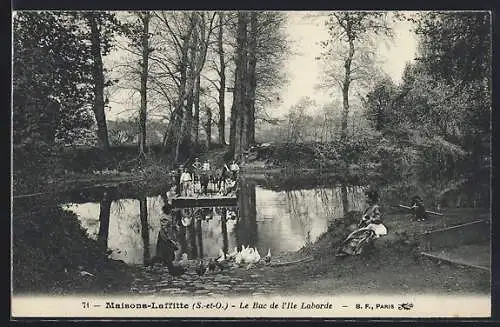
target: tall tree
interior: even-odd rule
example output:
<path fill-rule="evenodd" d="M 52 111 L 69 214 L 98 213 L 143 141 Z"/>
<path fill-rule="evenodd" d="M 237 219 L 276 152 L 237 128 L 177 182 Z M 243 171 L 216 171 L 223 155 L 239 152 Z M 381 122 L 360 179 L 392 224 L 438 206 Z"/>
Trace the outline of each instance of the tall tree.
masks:
<path fill-rule="evenodd" d="M 244 72 L 240 72 L 237 64 L 238 52 L 241 47 L 241 30 L 237 27 L 235 66 L 235 84 L 233 96 L 233 103 L 231 114 L 230 145 L 237 157 L 248 148 L 248 146 L 255 142 L 255 122 L 259 119 L 266 119 L 265 106 L 279 99 L 276 92 L 284 82 L 283 66 L 283 59 L 288 53 L 288 47 L 284 29 L 286 16 L 278 12 L 254 12 L 245 14 L 245 29 L 243 49 L 244 49 Z M 238 97 L 238 74 L 244 73 L 243 84 L 244 91 L 243 96 L 244 105 L 234 106 Z M 232 111 L 237 108 L 241 108 L 243 110 Z M 237 115 L 242 115 L 242 119 Z"/>
<path fill-rule="evenodd" d="M 247 35 L 248 13 L 244 12 L 238 12 L 237 43 L 235 62 L 235 78 L 233 96 L 233 102 L 231 110 L 231 123 L 230 140 L 231 148 L 235 158 L 239 159 L 246 145 L 247 139 L 246 130 L 244 130 L 247 107 L 246 97 L 247 61 Z"/>
<path fill-rule="evenodd" d="M 373 43 L 373 37 L 381 35 L 392 37 L 392 31 L 387 21 L 387 13 L 375 12 L 334 12 L 330 14 L 326 24 L 330 37 L 328 41 L 322 43 L 323 50 L 322 59 L 328 62 L 329 66 L 328 77 L 341 90 L 343 102 L 343 111 L 341 127 L 341 142 L 345 142 L 347 137 L 347 125 L 350 106 L 349 101 L 349 92 L 354 81 L 365 79 L 369 76 L 368 73 L 373 69 L 373 61 L 375 53 L 369 46 Z"/>
<path fill-rule="evenodd" d="M 208 16 L 205 12 L 173 13 L 169 14 L 163 12 L 158 14 L 161 23 L 164 27 L 167 40 L 175 50 L 172 56 L 167 56 L 160 59 L 177 86 L 178 91 L 175 103 L 175 108 L 172 112 L 163 142 L 165 147 L 172 146 L 174 161 L 178 161 L 181 147 L 189 148 L 196 133 L 193 133 L 193 129 L 198 129 L 198 122 L 193 126 L 192 122 L 197 80 L 205 63 L 209 40 L 212 33 L 215 13 Z"/>
<path fill-rule="evenodd" d="M 94 59 L 93 69 L 94 87 L 94 105 L 93 107 L 97 123 L 99 144 L 103 151 L 108 153 L 109 147 L 109 143 L 108 136 L 105 113 L 104 90 L 104 81 L 103 66 L 101 52 L 101 37 L 98 25 L 100 17 L 95 12 L 91 12 L 87 15 L 87 19 L 90 26 L 91 34 L 91 52 Z"/>
<path fill-rule="evenodd" d="M 219 22 L 217 40 L 217 46 L 219 61 L 219 68 L 218 73 L 219 77 L 218 98 L 219 119 L 218 123 L 218 127 L 219 143 L 225 145 L 226 141 L 225 136 L 225 105 L 224 101 L 225 99 L 226 77 L 226 72 L 225 74 L 226 67 L 224 51 L 223 43 L 224 27 L 223 29 L 224 17 L 224 12 L 219 12 L 218 14 Z"/>
<path fill-rule="evenodd" d="M 120 30 L 121 26 L 113 13 L 103 12 L 98 12 L 90 11 L 82 14 L 82 17 L 86 20 L 90 30 L 89 36 L 90 42 L 90 51 L 92 58 L 92 72 L 93 80 L 94 100 L 93 109 L 97 125 L 97 133 L 100 147 L 105 155 L 109 149 L 109 143 L 107 125 L 105 111 L 106 101 L 104 95 L 105 88 L 111 85 L 112 81 L 105 79 L 105 69 L 103 63 L 102 56 L 108 54 L 113 46 L 115 36 Z"/>
<path fill-rule="evenodd" d="M 248 49 L 248 58 L 246 96 L 246 117 L 245 122 L 246 124 L 245 129 L 248 134 L 248 139 L 247 143 L 252 146 L 255 142 L 255 105 L 257 81 L 256 73 L 257 55 L 257 37 L 258 29 L 257 12 L 254 11 L 250 13 Z"/>
<path fill-rule="evenodd" d="M 147 11 L 140 13 L 136 13 L 142 25 L 141 42 L 142 59 L 140 62 L 141 69 L 140 78 L 140 95 L 141 99 L 139 117 L 139 131 L 138 144 L 139 156 L 144 156 L 146 147 L 146 138 L 147 130 L 146 132 L 147 109 L 147 85 L 149 68 L 148 67 L 148 62 L 151 50 L 149 43 L 150 34 L 149 31 L 149 26 L 151 17 L 151 13 Z"/>

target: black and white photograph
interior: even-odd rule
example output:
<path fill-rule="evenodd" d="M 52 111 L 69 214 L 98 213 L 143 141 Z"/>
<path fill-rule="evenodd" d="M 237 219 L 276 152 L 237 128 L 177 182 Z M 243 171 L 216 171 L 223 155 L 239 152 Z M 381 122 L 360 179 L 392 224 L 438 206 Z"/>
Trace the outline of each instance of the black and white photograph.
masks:
<path fill-rule="evenodd" d="M 12 12 L 11 201 L 11 318 L 90 317 L 218 318 L 235 317 L 277 318 L 298 317 L 487 318 L 491 316 L 491 256 L 492 13 L 488 11 L 362 11 L 90 10 L 18 10 Z"/>

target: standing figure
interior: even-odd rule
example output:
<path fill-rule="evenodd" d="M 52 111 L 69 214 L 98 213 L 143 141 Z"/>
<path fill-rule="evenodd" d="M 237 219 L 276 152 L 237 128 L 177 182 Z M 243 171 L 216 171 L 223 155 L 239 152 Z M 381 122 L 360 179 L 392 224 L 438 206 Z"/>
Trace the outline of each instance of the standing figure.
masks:
<path fill-rule="evenodd" d="M 223 167 L 221 168 L 217 174 L 217 188 L 220 193 L 224 193 L 227 186 L 226 183 L 226 179 L 230 177 L 231 173 L 230 170 L 226 164 L 224 163 Z"/>
<path fill-rule="evenodd" d="M 175 170 L 174 175 L 176 188 L 177 194 L 181 195 L 181 177 L 184 170 L 184 166 L 182 165 L 181 165 Z"/>
<path fill-rule="evenodd" d="M 210 179 L 210 162 L 207 160 L 206 159 L 202 166 L 202 170 L 200 178 L 202 193 L 206 195 L 208 190 L 208 186 Z"/>
<path fill-rule="evenodd" d="M 184 168 L 184 170 L 180 178 L 181 188 L 181 195 L 184 196 L 190 196 L 192 192 L 191 193 L 192 183 L 192 179 L 191 175 L 188 171 L 187 168 Z"/>
<path fill-rule="evenodd" d="M 175 251 L 178 250 L 178 247 L 172 236 L 172 229 L 171 218 L 170 213 L 164 217 L 160 220 L 161 225 L 157 240 L 156 250 L 156 254 L 152 261 L 154 263 L 160 263 L 166 265 L 170 271 L 173 267 L 173 262 L 175 258 Z"/>
<path fill-rule="evenodd" d="M 200 172 L 202 168 L 202 164 L 199 159 L 200 158 L 196 157 L 194 162 L 192 165 L 193 176 L 193 180 L 195 183 L 199 181 L 200 173 Z"/>

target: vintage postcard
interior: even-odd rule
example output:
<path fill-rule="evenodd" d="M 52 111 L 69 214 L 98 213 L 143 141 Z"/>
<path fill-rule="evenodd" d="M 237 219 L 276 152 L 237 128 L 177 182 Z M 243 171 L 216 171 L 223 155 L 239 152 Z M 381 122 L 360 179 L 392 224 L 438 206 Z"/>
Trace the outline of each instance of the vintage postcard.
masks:
<path fill-rule="evenodd" d="M 12 259 L 11 318 L 253 318 L 489 318 L 491 314 L 491 136 L 492 14 L 487 11 L 109 11 L 19 10 L 12 13 Z"/>

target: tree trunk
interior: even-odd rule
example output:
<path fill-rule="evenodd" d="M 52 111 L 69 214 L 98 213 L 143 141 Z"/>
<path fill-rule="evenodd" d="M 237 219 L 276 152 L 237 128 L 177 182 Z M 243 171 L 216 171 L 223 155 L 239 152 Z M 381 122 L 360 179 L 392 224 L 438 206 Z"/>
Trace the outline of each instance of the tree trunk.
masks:
<path fill-rule="evenodd" d="M 185 120 L 184 124 L 185 128 L 182 131 L 182 142 L 183 146 L 190 146 L 192 143 L 192 134 L 191 134 L 193 126 L 193 116 L 194 94 L 194 89 L 191 88 L 187 93 L 187 103 L 185 109 L 185 115 L 184 113 Z"/>
<path fill-rule="evenodd" d="M 148 70 L 149 48 L 149 29 L 150 13 L 146 12 L 140 16 L 143 24 L 143 28 L 141 37 L 142 53 L 141 69 L 140 84 L 140 95 L 141 99 L 140 103 L 139 122 L 139 135 L 138 140 L 139 156 L 144 156 L 146 149 L 146 130 L 147 108 L 147 88 Z"/>
<path fill-rule="evenodd" d="M 238 160 L 241 156 L 243 146 L 246 141 L 245 129 L 246 103 L 246 93 L 245 89 L 246 85 L 247 57 L 247 13 L 243 12 L 238 12 L 237 52 L 235 62 L 236 66 L 235 79 L 235 84 L 233 100 L 232 115 L 234 110 L 235 119 L 234 126 L 234 158 Z"/>
<path fill-rule="evenodd" d="M 209 150 L 211 145 L 212 129 L 211 131 L 212 123 L 212 111 L 210 107 L 208 106 L 207 105 L 206 110 L 207 119 L 205 127 L 206 135 L 207 139 L 206 140 L 206 144 L 207 150 Z"/>
<path fill-rule="evenodd" d="M 200 106 L 200 75 L 199 73 L 196 77 L 195 85 L 194 90 L 194 112 L 192 124 L 192 139 L 194 144 L 198 146 L 199 140 L 199 128 Z"/>
<path fill-rule="evenodd" d="M 98 13 L 91 13 L 87 16 L 90 27 L 91 33 L 91 51 L 94 61 L 92 73 L 93 73 L 94 85 L 94 102 L 93 109 L 97 123 L 99 146 L 105 155 L 109 152 L 109 143 L 106 119 L 105 114 L 104 89 L 104 79 L 102 58 L 101 51 L 100 33 L 98 23 Z"/>
<path fill-rule="evenodd" d="M 197 37 L 193 37 L 189 43 L 189 59 L 187 84 L 187 88 L 186 92 L 187 96 L 187 105 L 185 108 L 185 120 L 184 129 L 181 129 L 182 141 L 181 143 L 183 147 L 190 147 L 193 139 L 192 137 L 193 121 L 193 106 L 194 102 L 195 90 L 197 78 L 196 72 L 197 68 L 196 59 L 196 48 L 198 40 Z"/>
<path fill-rule="evenodd" d="M 344 144 L 347 138 L 348 116 L 349 112 L 349 89 L 351 81 L 351 64 L 353 59 L 354 53 L 354 38 L 352 35 L 351 26 L 351 22 L 347 21 L 346 33 L 349 39 L 349 52 L 348 56 L 345 61 L 344 66 L 345 72 L 342 90 L 343 100 L 343 111 L 341 125 L 341 143 Z"/>
<path fill-rule="evenodd" d="M 248 100 L 247 111 L 247 119 L 248 145 L 252 145 L 255 144 L 255 105 L 256 83 L 256 66 L 257 58 L 256 60 L 257 42 L 257 28 L 258 24 L 257 17 L 257 12 L 252 12 L 250 19 L 250 34 L 248 46 L 249 50 L 248 67 L 248 83 L 247 96 Z"/>
<path fill-rule="evenodd" d="M 163 145 L 164 149 L 169 148 L 169 145 L 173 145 L 172 150 L 174 164 L 177 163 L 179 146 L 181 135 L 181 130 L 184 119 L 184 109 L 186 97 L 186 93 L 188 66 L 188 55 L 191 35 L 194 28 L 194 21 L 193 19 L 189 30 L 183 37 L 183 43 L 181 49 L 181 58 L 179 63 L 180 77 L 178 91 L 178 96 L 174 110 L 171 115 L 168 127 L 163 138 Z"/>
<path fill-rule="evenodd" d="M 225 145 L 225 105 L 224 101 L 225 97 L 225 89 L 226 85 L 224 53 L 223 44 L 223 19 L 224 15 L 222 11 L 219 14 L 219 22 L 218 41 L 217 39 L 219 57 L 220 67 L 219 78 L 220 76 L 219 97 L 218 103 L 219 111 L 219 122 L 218 126 L 219 142 L 221 145 Z"/>
<path fill-rule="evenodd" d="M 231 107 L 230 118 L 230 135 L 229 142 L 231 151 L 234 153 L 235 149 L 236 128 L 237 114 L 237 99 L 236 88 L 237 72 L 235 72 L 235 86 L 233 89 L 233 102 Z"/>
<path fill-rule="evenodd" d="M 174 163 L 177 163 L 178 153 L 178 145 L 180 137 L 180 132 L 184 114 L 184 107 L 185 93 L 187 81 L 187 47 L 185 47 L 180 65 L 180 84 L 178 89 L 179 93 L 177 101 L 176 106 L 171 116 L 168 128 L 165 135 L 163 145 L 166 149 L 170 142 L 176 142 L 171 145 L 174 145 L 172 149 L 174 152 Z"/>

